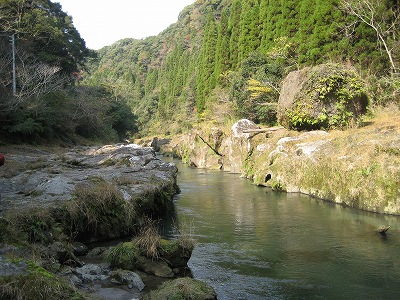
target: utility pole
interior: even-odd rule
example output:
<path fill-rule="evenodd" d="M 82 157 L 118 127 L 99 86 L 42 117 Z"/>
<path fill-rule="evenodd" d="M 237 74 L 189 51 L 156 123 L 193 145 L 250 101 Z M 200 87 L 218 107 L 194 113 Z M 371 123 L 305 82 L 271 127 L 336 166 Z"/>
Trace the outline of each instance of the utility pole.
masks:
<path fill-rule="evenodd" d="M 13 94 L 15 97 L 16 93 L 16 78 L 15 55 L 15 36 L 14 32 L 11 36 L 12 52 L 12 82 Z"/>

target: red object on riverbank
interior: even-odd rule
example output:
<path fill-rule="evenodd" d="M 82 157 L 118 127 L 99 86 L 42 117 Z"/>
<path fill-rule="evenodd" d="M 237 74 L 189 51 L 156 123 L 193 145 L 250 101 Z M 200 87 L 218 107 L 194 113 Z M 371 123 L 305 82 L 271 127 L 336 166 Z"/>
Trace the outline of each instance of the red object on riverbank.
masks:
<path fill-rule="evenodd" d="M 0 153 L 0 166 L 4 165 L 5 158 L 3 154 Z"/>

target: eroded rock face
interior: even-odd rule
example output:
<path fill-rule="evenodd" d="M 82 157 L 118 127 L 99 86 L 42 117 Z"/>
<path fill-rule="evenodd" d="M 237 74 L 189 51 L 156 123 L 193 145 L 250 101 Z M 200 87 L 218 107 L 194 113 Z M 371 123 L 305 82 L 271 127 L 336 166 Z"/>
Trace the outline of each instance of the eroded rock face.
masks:
<path fill-rule="evenodd" d="M 219 128 L 211 128 L 210 132 L 204 131 L 197 129 L 184 136 L 180 142 L 173 147 L 175 152 L 181 157 L 184 162 L 193 167 L 212 169 L 217 169 L 240 174 L 243 170 L 242 163 L 251 147 L 250 139 L 253 134 L 251 130 L 256 130 L 260 128 L 253 122 L 247 119 L 242 119 L 234 124 L 229 132 L 225 132 Z"/>
<path fill-rule="evenodd" d="M 280 127 L 257 129 L 256 125 L 248 129 L 237 130 L 238 124 L 231 129 L 225 129 L 218 150 L 220 157 L 210 150 L 206 143 L 200 140 L 195 141 L 196 134 L 207 138 L 213 135 L 205 128 L 201 131 L 197 127 L 195 135 L 193 132 L 174 141 L 177 155 L 182 157 L 184 162 L 203 162 L 195 165 L 200 168 L 210 168 L 209 162 L 219 160 L 221 170 L 239 174 L 243 177 L 253 180 L 255 184 L 271 187 L 276 190 L 308 194 L 325 200 L 363 210 L 396 215 L 400 215 L 399 194 L 397 188 L 399 175 L 399 125 L 394 121 L 382 121 L 376 120 L 373 124 L 345 131 L 326 131 L 322 130 L 302 131 L 293 131 Z M 213 140 L 203 138 L 208 144 L 212 144 Z M 249 120 L 243 123 L 248 124 Z"/>
<path fill-rule="evenodd" d="M 368 102 L 365 85 L 355 71 L 336 64 L 324 64 L 311 68 L 307 68 L 289 73 L 283 83 L 278 103 L 277 116 L 279 123 L 286 128 L 300 130 L 308 130 L 336 128 L 345 128 L 350 125 L 355 124 L 360 117 L 365 114 Z"/>

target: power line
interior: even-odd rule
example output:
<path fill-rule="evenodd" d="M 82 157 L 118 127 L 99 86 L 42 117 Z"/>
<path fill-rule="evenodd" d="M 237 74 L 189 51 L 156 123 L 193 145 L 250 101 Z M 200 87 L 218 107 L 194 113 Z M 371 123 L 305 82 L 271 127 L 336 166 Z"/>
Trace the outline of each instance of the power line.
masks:
<path fill-rule="evenodd" d="M 15 34 L 12 34 L 11 36 L 12 54 L 12 80 L 13 94 L 15 97 L 16 93 L 16 78 L 15 55 Z"/>

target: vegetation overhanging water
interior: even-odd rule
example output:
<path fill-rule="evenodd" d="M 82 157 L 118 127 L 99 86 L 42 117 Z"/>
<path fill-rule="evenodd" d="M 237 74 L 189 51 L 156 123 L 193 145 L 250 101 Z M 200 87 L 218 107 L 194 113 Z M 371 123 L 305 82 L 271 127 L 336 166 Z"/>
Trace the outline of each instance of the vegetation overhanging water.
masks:
<path fill-rule="evenodd" d="M 216 289 L 219 299 L 317 299 L 329 299 L 333 298 L 350 299 L 393 299 L 399 297 L 400 260 L 398 256 L 400 221 L 398 217 L 358 211 L 329 203 L 300 194 L 275 193 L 268 189 L 255 186 L 248 181 L 238 178 L 238 174 L 189 168 L 184 165 L 179 165 L 178 183 L 182 191 L 176 198 L 177 217 L 181 224 L 189 224 L 198 242 L 191 257 L 189 264 L 195 278 L 208 282 Z M 391 226 L 386 236 L 379 235 L 378 228 L 383 225 Z"/>

